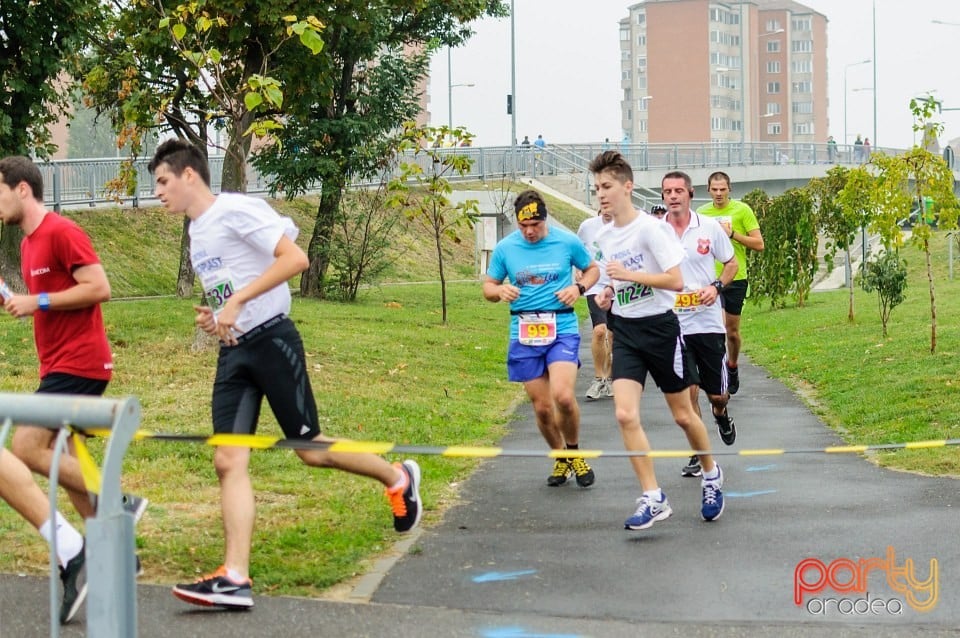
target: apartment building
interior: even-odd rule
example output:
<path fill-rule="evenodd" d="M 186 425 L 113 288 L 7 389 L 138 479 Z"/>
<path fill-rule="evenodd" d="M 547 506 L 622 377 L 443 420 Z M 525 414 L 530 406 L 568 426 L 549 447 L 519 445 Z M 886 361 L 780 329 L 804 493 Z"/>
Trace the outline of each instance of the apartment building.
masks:
<path fill-rule="evenodd" d="M 823 143 L 828 134 L 827 17 L 797 2 L 786 0 L 647 0 L 628 7 L 629 16 L 620 21 L 623 135 L 633 142 L 756 142 Z"/>

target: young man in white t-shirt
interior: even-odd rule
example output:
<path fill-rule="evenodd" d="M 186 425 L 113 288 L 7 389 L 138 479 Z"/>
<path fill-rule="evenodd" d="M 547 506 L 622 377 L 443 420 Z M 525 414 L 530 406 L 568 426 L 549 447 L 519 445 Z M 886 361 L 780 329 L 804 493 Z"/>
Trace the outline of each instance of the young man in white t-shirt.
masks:
<path fill-rule="evenodd" d="M 697 372 L 697 383 L 690 386 L 692 405 L 699 415 L 699 388 L 704 390 L 712 407 L 712 414 L 722 441 L 727 445 L 732 445 L 737 437 L 735 425 L 727 410 L 729 398 L 724 322 L 720 294 L 736 275 L 738 264 L 732 244 L 727 234 L 716 219 L 693 212 L 690 207 L 694 190 L 689 175 L 680 171 L 671 171 L 662 178 L 662 196 L 668 210 L 665 220 L 674 231 L 685 251 L 686 257 L 680 264 L 685 287 L 677 294 L 674 310 L 678 317 L 685 345 Z M 702 471 L 698 457 L 694 454 L 681 472 L 683 476 L 700 476 Z M 723 264 L 717 277 L 716 263 Z"/>
<path fill-rule="evenodd" d="M 592 334 L 591 349 L 594 366 L 595 378 L 585 394 L 586 399 L 595 400 L 605 397 L 612 397 L 612 382 L 610 378 L 611 352 L 612 345 L 609 331 L 607 329 L 607 311 L 597 307 L 595 297 L 604 287 L 599 281 L 586 290 L 585 294 L 592 325 Z M 597 215 L 582 222 L 578 229 L 577 235 L 589 253 L 596 259 L 597 248 L 595 241 L 596 234 L 606 224 L 610 223 L 612 219 L 609 213 L 601 210 Z M 598 263 L 601 269 L 604 264 Z"/>
<path fill-rule="evenodd" d="M 262 400 L 266 397 L 287 439 L 333 442 L 320 433 L 315 402 L 309 380 L 302 340 L 293 322 L 287 317 L 292 303 L 287 280 L 306 269 L 309 262 L 303 250 L 294 243 L 298 230 L 289 218 L 279 216 L 265 201 L 232 192 L 216 196 L 211 192 L 208 163 L 200 149 L 185 141 L 176 139 L 161 143 L 148 167 L 155 179 L 155 193 L 167 209 L 190 217 L 190 262 L 201 281 L 208 306 L 196 306 L 195 323 L 200 329 L 219 338 L 220 346 L 212 400 L 212 412 L 215 434 L 254 435 Z M 220 483 L 225 543 L 225 561 L 216 572 L 173 588 L 174 596 L 193 604 L 247 609 L 253 606 L 249 561 L 255 515 L 254 495 L 249 473 L 250 448 L 220 445 L 215 452 L 214 463 Z M 394 514 L 394 528 L 405 533 L 418 524 L 422 511 L 419 493 L 420 469 L 412 459 L 393 465 L 371 453 L 347 453 L 313 448 L 295 450 L 307 466 L 330 467 L 375 479 L 383 483 Z"/>
<path fill-rule="evenodd" d="M 692 449 L 702 452 L 699 456 L 703 468 L 701 517 L 710 522 L 723 513 L 722 472 L 709 453 L 710 443 L 706 428 L 692 405 L 689 388 L 693 383 L 693 372 L 689 367 L 677 316 L 673 311 L 677 293 L 683 289 L 681 265 L 685 253 L 668 225 L 635 209 L 632 204 L 633 176 L 631 167 L 617 151 L 606 151 L 594 159 L 590 164 L 601 209 L 611 211 L 613 222 L 598 233 L 596 240 L 605 262 L 605 288 L 597 297 L 598 306 L 610 309 L 608 325 L 613 334 L 613 358 L 612 373 L 616 416 L 627 451 L 649 452 L 651 447 L 640 421 L 640 403 L 648 372 L 663 393 L 675 421 L 683 430 Z M 629 457 L 644 493 L 636 502 L 636 511 L 624 523 L 625 529 L 642 530 L 670 516 L 672 510 L 656 479 L 653 460 L 644 454 Z"/>

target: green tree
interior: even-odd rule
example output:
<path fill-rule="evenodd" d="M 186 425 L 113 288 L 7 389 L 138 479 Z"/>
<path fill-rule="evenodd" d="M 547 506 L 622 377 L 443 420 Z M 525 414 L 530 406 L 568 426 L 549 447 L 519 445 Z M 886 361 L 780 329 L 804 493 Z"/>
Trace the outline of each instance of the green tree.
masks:
<path fill-rule="evenodd" d="M 336 275 L 331 295 L 346 301 L 355 301 L 361 285 L 372 283 L 393 264 L 389 250 L 398 225 L 403 219 L 403 215 L 394 207 L 388 205 L 387 184 L 381 183 L 373 188 L 361 188 L 347 193 L 341 201 L 341 210 L 338 215 L 331 239 L 331 266 Z"/>
<path fill-rule="evenodd" d="M 67 115 L 75 76 L 75 53 L 84 45 L 84 26 L 96 20 L 99 3 L 94 0 L 64 0 L 60 2 L 38 2 L 34 0 L 4 0 L 0 6 L 0 85 L 4 89 L 0 95 L 0 156 L 21 155 L 48 158 L 56 149 L 51 140 L 50 125 Z M 17 227 L 6 226 L 0 233 L 0 273 L 16 287 L 21 285 L 19 247 L 21 233 Z"/>
<path fill-rule="evenodd" d="M 926 150 L 932 139 L 942 131 L 942 125 L 932 120 L 938 103 L 931 98 L 910 100 L 910 108 L 914 116 L 914 131 L 923 133 L 922 143 L 894 157 L 875 153 L 871 160 L 877 169 L 877 187 L 873 197 L 878 209 L 873 223 L 885 238 L 900 234 L 899 221 L 908 218 L 913 202 L 917 202 L 923 211 L 925 198 L 930 197 L 935 202 L 939 229 L 950 230 L 957 229 L 958 203 L 953 190 L 954 176 L 941 157 Z M 936 352 L 937 330 L 936 288 L 930 249 L 930 241 L 933 231 L 922 212 L 912 230 L 911 240 L 924 254 L 930 302 L 931 324 L 930 353 Z"/>
<path fill-rule="evenodd" d="M 118 136 L 118 145 L 130 144 L 132 156 L 122 169 L 116 188 L 122 192 L 137 177 L 132 160 L 142 151 L 141 141 L 147 131 L 171 132 L 207 150 L 213 125 L 227 131 L 226 153 L 220 189 L 245 192 L 247 159 L 253 134 L 266 134 L 278 128 L 284 102 L 281 84 L 272 76 L 272 61 L 287 48 L 295 48 L 299 56 L 321 49 L 320 23 L 311 17 L 300 20 L 292 16 L 295 9 L 304 9 L 300 15 L 309 15 L 308 3 L 239 3 L 223 0 L 181 2 L 169 0 L 141 1 L 129 0 L 113 4 L 114 11 L 91 32 L 89 53 L 84 60 L 84 88 L 87 104 L 109 117 Z M 184 217 L 178 295 L 191 296 L 193 276 L 188 257 L 188 219 Z"/>
<path fill-rule="evenodd" d="M 291 195 L 320 185 L 321 193 L 314 230 L 307 250 L 311 265 L 301 278 L 301 293 L 305 296 L 322 296 L 329 260 L 329 248 L 340 200 L 349 182 L 381 173 L 392 148 L 387 138 L 420 111 L 418 85 L 428 72 L 428 55 L 439 46 L 456 46 L 472 35 L 468 24 L 482 17 L 506 15 L 504 0 L 380 0 L 374 3 L 363 0 L 338 0 L 313 9 L 323 23 L 326 46 L 318 56 L 285 61 L 283 73 L 278 73 L 288 95 L 283 145 L 273 145 L 256 154 L 253 160 L 262 173 L 276 175 L 275 188 Z"/>
<path fill-rule="evenodd" d="M 873 179 L 870 173 L 862 167 L 851 169 L 838 166 L 829 170 L 826 177 L 812 180 L 808 187 L 811 191 L 817 208 L 818 226 L 825 237 L 825 259 L 828 268 L 832 270 L 834 266 L 833 258 L 838 251 L 844 251 L 847 266 L 853 263 L 851 249 L 857 237 L 858 231 L 865 230 L 871 222 Z M 848 320 L 852 322 L 855 318 L 854 278 L 850 276 L 848 283 Z"/>
<path fill-rule="evenodd" d="M 403 210 L 408 218 L 420 224 L 430 235 L 434 245 L 441 287 L 442 323 L 447 324 L 447 303 L 446 276 L 444 264 L 444 241 L 462 242 L 458 232 L 462 228 L 471 229 L 479 216 L 479 201 L 470 199 L 455 205 L 451 200 L 452 188 L 449 181 L 451 177 L 461 177 L 470 171 L 472 161 L 468 157 L 458 154 L 455 149 L 441 149 L 430 144 L 439 135 L 452 138 L 456 147 L 463 140 L 471 140 L 472 136 L 462 128 L 450 129 L 446 127 L 417 127 L 412 121 L 405 124 L 400 149 L 412 152 L 410 160 L 400 162 L 400 175 L 392 181 L 389 187 L 392 194 L 390 204 Z"/>
<path fill-rule="evenodd" d="M 818 239 L 812 196 L 807 189 L 793 188 L 770 200 L 763 191 L 755 190 L 744 197 L 744 201 L 753 208 L 763 232 L 766 249 L 758 253 L 752 251 L 749 267 L 751 275 L 751 289 L 756 299 L 768 298 L 772 307 L 783 307 L 787 297 L 792 295 L 798 306 L 803 306 L 810 293 L 818 265 L 817 253 Z"/>
<path fill-rule="evenodd" d="M 878 257 L 867 260 L 864 265 L 864 270 L 860 278 L 861 287 L 868 293 L 876 291 L 878 298 L 878 305 L 882 326 L 883 337 L 888 337 L 888 326 L 890 315 L 893 309 L 905 300 L 905 290 L 907 286 L 907 266 L 896 251 L 891 249 L 885 249 Z"/>

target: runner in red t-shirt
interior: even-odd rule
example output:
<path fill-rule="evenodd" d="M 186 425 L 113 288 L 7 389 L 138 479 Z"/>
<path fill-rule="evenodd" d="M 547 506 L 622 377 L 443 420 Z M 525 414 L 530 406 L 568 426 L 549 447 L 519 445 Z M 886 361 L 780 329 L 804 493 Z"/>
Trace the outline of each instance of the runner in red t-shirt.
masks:
<path fill-rule="evenodd" d="M 33 316 L 35 342 L 40 364 L 40 383 L 37 393 L 77 394 L 99 396 L 104 393 L 112 374 L 112 358 L 103 323 L 100 304 L 110 299 L 110 283 L 89 238 L 77 224 L 44 209 L 41 172 L 28 157 L 15 156 L 0 159 L 0 219 L 6 226 L 19 226 L 25 235 L 20 247 L 22 275 L 29 294 L 8 294 L 3 302 L 8 313 L 19 318 Z M 34 472 L 49 476 L 56 430 L 29 426 L 17 428 L 13 438 L 12 451 Z M 59 482 L 66 490 L 78 513 L 85 519 L 96 515 L 94 501 L 86 488 L 78 461 L 73 455 L 64 455 L 60 461 Z M 76 587 L 74 600 L 64 599 L 60 622 L 67 622 L 79 608 L 85 594 L 84 560 L 80 560 L 74 572 L 62 572 L 66 592 Z M 146 508 L 146 499 L 125 494 L 123 507 L 138 520 Z"/>

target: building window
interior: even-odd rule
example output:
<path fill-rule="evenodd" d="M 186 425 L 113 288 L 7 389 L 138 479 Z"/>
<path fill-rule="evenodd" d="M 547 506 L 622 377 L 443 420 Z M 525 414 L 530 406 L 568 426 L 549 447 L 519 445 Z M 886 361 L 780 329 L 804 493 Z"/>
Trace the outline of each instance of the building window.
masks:
<path fill-rule="evenodd" d="M 726 118 L 716 117 L 711 117 L 711 130 L 715 131 L 727 129 L 726 122 Z"/>
<path fill-rule="evenodd" d="M 642 11 L 637 13 L 637 24 L 640 25 L 644 25 L 646 21 L 646 19 L 645 12 Z"/>
<path fill-rule="evenodd" d="M 647 35 L 643 34 L 638 36 L 637 41 L 638 46 L 642 47 L 646 46 L 647 40 L 646 36 Z"/>
<path fill-rule="evenodd" d="M 621 79 L 624 80 L 629 80 L 630 78 L 630 71 L 623 70 L 621 73 Z"/>
<path fill-rule="evenodd" d="M 811 53 L 813 50 L 813 44 L 812 40 L 793 40 L 792 43 L 792 52 L 797 53 Z"/>
<path fill-rule="evenodd" d="M 768 40 L 766 47 L 768 53 L 775 53 L 780 52 L 780 40 Z"/>
<path fill-rule="evenodd" d="M 766 31 L 769 32 L 777 31 L 781 29 L 781 23 L 777 20 L 768 20 L 766 23 Z"/>
<path fill-rule="evenodd" d="M 802 18 L 793 18 L 791 22 L 791 27 L 793 31 L 812 31 L 812 21 L 810 17 L 804 17 Z"/>
<path fill-rule="evenodd" d="M 808 81 L 800 81 L 792 83 L 792 89 L 794 93 L 812 93 L 812 82 Z"/>
<path fill-rule="evenodd" d="M 814 112 L 813 107 L 813 103 L 804 101 L 805 102 L 793 102 L 792 107 L 792 112 L 796 114 L 811 114 Z"/>
<path fill-rule="evenodd" d="M 770 115 L 773 114 L 779 114 L 781 111 L 781 104 L 774 102 L 768 102 L 766 105 L 766 114 Z"/>
<path fill-rule="evenodd" d="M 645 75 L 642 75 L 642 71 L 640 71 L 637 78 L 636 85 L 638 89 L 645 90 L 647 87 L 647 79 Z"/>
<path fill-rule="evenodd" d="M 794 124 L 794 133 L 797 135 L 814 135 L 814 122 L 799 122 Z"/>
<path fill-rule="evenodd" d="M 779 61 L 768 61 L 766 67 L 767 73 L 772 74 L 779 74 L 781 69 Z"/>
<path fill-rule="evenodd" d="M 738 131 L 742 130 L 742 120 L 731 120 L 730 122 L 731 126 L 731 130 Z"/>
<path fill-rule="evenodd" d="M 645 57 L 638 57 L 637 60 L 637 65 L 639 69 L 644 70 L 646 69 L 647 63 L 647 58 Z"/>
<path fill-rule="evenodd" d="M 767 82 L 767 94 L 776 94 L 780 93 L 780 82 Z"/>
<path fill-rule="evenodd" d="M 648 110 L 648 106 L 649 98 L 641 98 L 637 100 L 638 112 L 644 112 Z"/>
<path fill-rule="evenodd" d="M 802 60 L 794 60 L 791 64 L 792 69 L 793 73 L 812 73 L 812 60 L 808 59 Z"/>
<path fill-rule="evenodd" d="M 621 28 L 620 31 L 620 40 L 623 41 L 629 41 L 630 37 L 630 32 L 629 28 Z"/>
<path fill-rule="evenodd" d="M 772 123 L 767 123 L 767 135 L 779 135 L 781 132 L 781 123 L 777 122 Z"/>
<path fill-rule="evenodd" d="M 643 119 L 645 120 L 639 120 L 638 123 L 638 131 L 642 133 L 648 132 L 647 131 L 647 120 Z"/>

